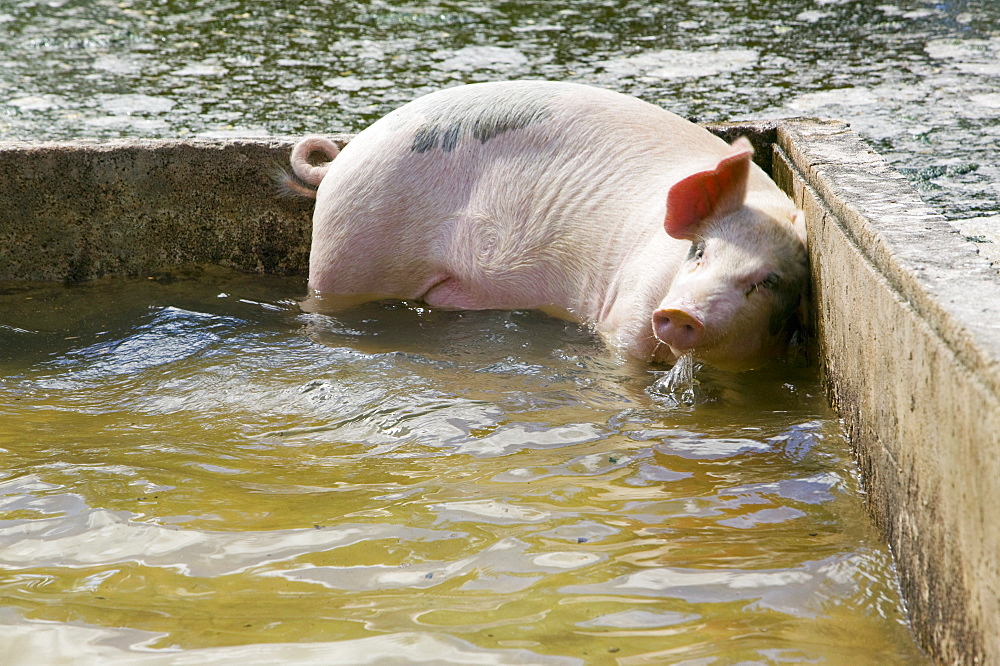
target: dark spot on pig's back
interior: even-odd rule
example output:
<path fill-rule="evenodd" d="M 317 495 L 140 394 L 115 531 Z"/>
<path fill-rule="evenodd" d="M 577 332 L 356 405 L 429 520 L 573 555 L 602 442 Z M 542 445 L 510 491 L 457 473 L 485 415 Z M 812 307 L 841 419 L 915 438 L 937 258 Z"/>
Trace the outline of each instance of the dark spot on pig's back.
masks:
<path fill-rule="evenodd" d="M 426 113 L 426 121 L 415 133 L 411 147 L 412 151 L 422 153 L 438 148 L 445 152 L 452 152 L 463 140 L 476 139 L 482 144 L 504 133 L 528 127 L 546 120 L 551 114 L 547 97 L 533 97 L 529 99 L 511 100 L 491 95 L 462 98 Z"/>

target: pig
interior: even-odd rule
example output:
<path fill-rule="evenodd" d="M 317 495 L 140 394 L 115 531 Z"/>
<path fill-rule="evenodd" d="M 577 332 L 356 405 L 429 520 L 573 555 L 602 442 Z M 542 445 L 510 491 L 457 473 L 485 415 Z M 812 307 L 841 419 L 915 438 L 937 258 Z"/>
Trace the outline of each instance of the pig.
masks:
<path fill-rule="evenodd" d="M 609 90 L 568 82 L 512 81 L 457 86 L 423 96 L 382 117 L 340 149 L 330 139 L 312 135 L 299 141 L 292 150 L 290 188 L 315 198 L 306 310 L 325 313 L 377 298 L 420 301 L 439 309 L 535 309 L 592 326 L 611 347 L 646 362 L 674 363 L 684 353 L 722 369 L 740 370 L 757 367 L 784 352 L 806 288 L 808 273 L 803 214 L 752 160 L 753 148 L 744 137 L 729 145 L 705 129 L 655 105 Z"/>

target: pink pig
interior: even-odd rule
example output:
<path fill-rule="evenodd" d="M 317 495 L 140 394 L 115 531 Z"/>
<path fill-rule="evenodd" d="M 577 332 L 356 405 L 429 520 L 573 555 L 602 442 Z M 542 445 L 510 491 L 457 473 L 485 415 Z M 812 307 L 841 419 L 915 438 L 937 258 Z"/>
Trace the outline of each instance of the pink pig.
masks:
<path fill-rule="evenodd" d="M 428 94 L 390 113 L 359 134 L 340 152 L 330 139 L 308 136 L 294 147 L 290 163 L 296 176 L 316 191 L 291 181 L 291 188 L 316 197 L 309 276 L 312 295 L 306 309 L 323 312 L 374 299 L 420 300 L 434 307 L 465 309 L 536 309 L 594 326 L 607 342 L 637 359 L 670 363 L 687 352 L 715 366 L 732 370 L 754 367 L 783 352 L 808 278 L 802 214 L 751 159 L 753 149 L 744 138 L 729 145 L 700 127 L 658 107 L 619 93 L 578 84 L 523 81 L 466 85 Z M 314 167 L 309 157 L 320 152 L 328 162 Z"/>

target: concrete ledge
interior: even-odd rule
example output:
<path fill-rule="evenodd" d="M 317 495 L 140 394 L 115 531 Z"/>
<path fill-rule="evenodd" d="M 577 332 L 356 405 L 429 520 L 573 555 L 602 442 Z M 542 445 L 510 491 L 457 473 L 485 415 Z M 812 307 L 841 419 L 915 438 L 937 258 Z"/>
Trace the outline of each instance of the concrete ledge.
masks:
<path fill-rule="evenodd" d="M 774 177 L 807 212 L 820 353 L 829 394 L 845 423 L 860 464 L 872 512 L 893 550 L 915 633 L 927 651 L 940 663 L 1000 663 L 1000 403 L 1000 275 L 956 230 L 926 208 L 909 185 L 842 123 L 801 120 L 780 123 L 774 159 Z"/>
<path fill-rule="evenodd" d="M 861 467 L 873 514 L 895 553 L 905 597 L 919 641 L 938 661 L 952 663 L 1000 663 L 1000 528 L 993 514 L 1000 513 L 1000 276 L 975 248 L 921 202 L 909 185 L 842 123 L 797 119 L 712 126 L 725 139 L 747 134 L 757 149 L 756 158 L 807 212 L 820 357 L 831 399 L 844 419 Z M 273 172 L 287 164 L 290 139 L 232 141 L 138 141 L 0 144 L 0 281 L 80 281 L 108 275 L 138 275 L 190 263 L 213 263 L 254 272 L 304 274 L 307 268 L 312 201 L 279 197 Z"/>
<path fill-rule="evenodd" d="M 304 272 L 308 262 L 311 201 L 279 197 L 273 174 L 287 163 L 291 140 L 259 141 L 129 141 L 49 143 L 0 142 L 0 280 L 44 280 L 81 281 L 108 275 L 134 275 L 183 263 L 215 263 L 248 271 L 291 274 Z"/>

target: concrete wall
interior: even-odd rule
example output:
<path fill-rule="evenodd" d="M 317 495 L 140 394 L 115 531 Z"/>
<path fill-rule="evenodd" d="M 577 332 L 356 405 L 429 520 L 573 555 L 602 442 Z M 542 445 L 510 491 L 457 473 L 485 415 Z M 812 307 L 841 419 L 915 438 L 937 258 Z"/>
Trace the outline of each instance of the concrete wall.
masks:
<path fill-rule="evenodd" d="M 919 641 L 942 663 L 1000 663 L 1000 275 L 954 230 L 924 207 L 909 185 L 842 123 L 794 120 L 713 127 L 726 138 L 747 134 L 758 149 L 755 157 L 807 212 L 820 355 L 831 400 L 844 419 L 860 463 L 873 514 L 895 553 L 905 598 Z M 254 272 L 304 274 L 308 259 L 311 201 L 279 197 L 273 174 L 287 163 L 290 142 L 276 139 L 245 141 L 146 141 L 46 144 L 0 143 L 0 281 L 84 280 L 106 275 L 139 275 L 184 263 L 215 263 Z"/>
<path fill-rule="evenodd" d="M 871 511 L 893 550 L 912 623 L 920 642 L 939 663 L 1000 664 L 1000 275 L 959 233 L 927 209 L 907 183 L 842 123 L 798 121 L 779 124 L 774 159 L 774 177 L 807 213 L 820 353 L 830 398 L 844 420 L 861 467 Z"/>
<path fill-rule="evenodd" d="M 248 141 L 131 141 L 48 143 L 0 143 L 0 280 L 85 280 L 107 275 L 134 275 L 181 263 L 215 263 L 249 271 L 287 274 L 304 273 L 308 262 L 311 201 L 293 197 L 280 197 L 274 174 L 288 164 L 289 140 Z"/>

